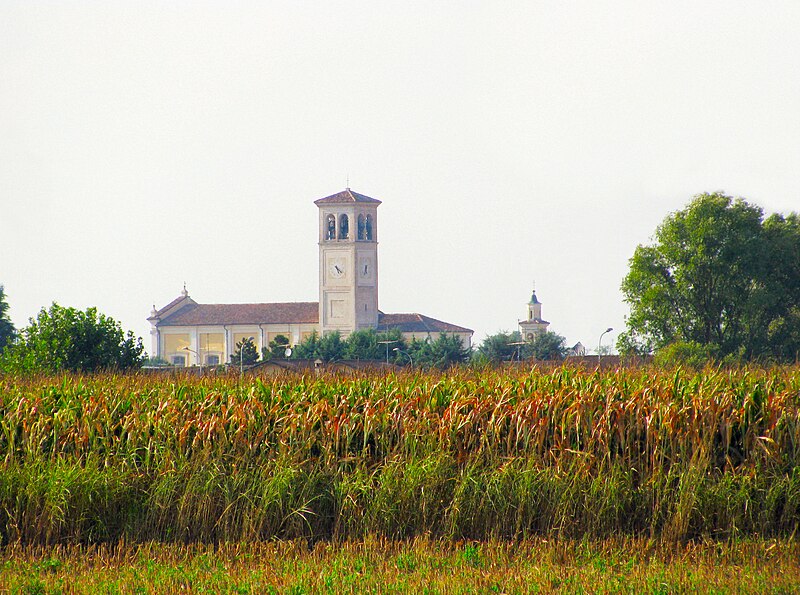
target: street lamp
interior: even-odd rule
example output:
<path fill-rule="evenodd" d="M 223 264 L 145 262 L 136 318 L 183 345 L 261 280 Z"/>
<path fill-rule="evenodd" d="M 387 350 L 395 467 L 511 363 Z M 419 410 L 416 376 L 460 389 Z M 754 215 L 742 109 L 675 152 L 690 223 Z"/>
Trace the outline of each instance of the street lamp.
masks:
<path fill-rule="evenodd" d="M 515 351 L 517 356 L 517 362 L 521 361 L 520 350 L 521 346 L 528 343 L 525 341 L 519 341 L 515 342 L 511 342 L 507 344 L 510 346 L 514 346 L 516 347 Z M 514 357 L 514 351 L 511 355 L 510 363 L 513 363 Z"/>
<path fill-rule="evenodd" d="M 201 376 L 203 373 L 203 366 L 201 354 L 196 351 L 192 349 L 187 346 L 186 346 L 182 349 L 193 353 L 194 353 L 198 359 L 200 372 Z"/>
<path fill-rule="evenodd" d="M 613 331 L 613 327 L 609 327 L 602 333 L 601 334 L 598 343 L 598 365 L 600 362 L 601 354 L 600 352 L 601 348 L 601 344 L 603 336 L 607 333 Z"/>
<path fill-rule="evenodd" d="M 379 341 L 376 343 L 386 345 L 386 363 L 388 366 L 389 360 L 389 344 L 392 344 L 398 342 L 395 340 L 385 340 L 383 341 Z"/>
<path fill-rule="evenodd" d="M 409 359 L 411 368 L 413 368 L 413 360 L 411 356 L 408 352 L 402 350 L 398 347 L 393 348 L 394 353 L 395 352 L 401 353 L 406 355 Z"/>

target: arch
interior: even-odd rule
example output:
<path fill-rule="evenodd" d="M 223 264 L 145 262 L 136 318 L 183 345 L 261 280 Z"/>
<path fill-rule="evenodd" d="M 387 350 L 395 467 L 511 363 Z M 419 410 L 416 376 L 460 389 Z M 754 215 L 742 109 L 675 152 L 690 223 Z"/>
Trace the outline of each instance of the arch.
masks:
<path fill-rule="evenodd" d="M 357 220 L 357 240 L 365 240 L 365 219 L 363 214 L 359 214 Z"/>
<path fill-rule="evenodd" d="M 365 228 L 366 240 L 370 241 L 373 240 L 373 221 L 372 216 L 368 214 L 366 217 Z"/>
<path fill-rule="evenodd" d="M 338 239 L 347 239 L 349 235 L 349 219 L 347 214 L 341 214 L 339 218 L 339 232 Z"/>
<path fill-rule="evenodd" d="M 332 240 L 336 238 L 336 216 L 330 213 L 327 217 L 327 224 L 325 237 L 329 240 Z"/>

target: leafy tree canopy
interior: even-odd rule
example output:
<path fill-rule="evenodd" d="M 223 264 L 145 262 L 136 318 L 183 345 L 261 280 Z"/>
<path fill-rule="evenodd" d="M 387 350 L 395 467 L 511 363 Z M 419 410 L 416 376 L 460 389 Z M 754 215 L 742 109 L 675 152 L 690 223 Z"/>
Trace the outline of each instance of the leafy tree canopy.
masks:
<path fill-rule="evenodd" d="M 506 361 L 519 361 L 533 358 L 539 360 L 551 360 L 564 359 L 566 352 L 565 338 L 553 332 L 547 331 L 539 334 L 531 341 L 524 341 L 518 331 L 509 332 L 502 332 L 486 337 L 477 350 L 478 361 L 487 361 L 494 364 Z"/>
<path fill-rule="evenodd" d="M 91 307 L 84 311 L 60 306 L 55 303 L 48 310 L 42 309 L 35 319 L 30 319 L 29 326 L 22 330 L 17 341 L 3 353 L 1 365 L 5 370 L 25 372 L 39 371 L 52 373 L 62 371 L 91 372 L 102 370 L 124 370 L 141 367 L 143 347 L 141 338 L 135 338 L 132 332 L 124 333 L 117 321 L 98 312 L 96 308 Z"/>
<path fill-rule="evenodd" d="M 535 337 L 531 344 L 530 349 L 531 356 L 538 360 L 559 360 L 565 357 L 567 350 L 565 337 L 550 331 L 545 331 Z"/>
<path fill-rule="evenodd" d="M 413 360 L 413 364 L 420 367 L 445 369 L 451 366 L 468 362 L 472 353 L 470 348 L 464 346 L 459 336 L 455 334 L 441 333 L 437 339 L 421 341 L 413 340 L 407 347 L 406 351 Z"/>
<path fill-rule="evenodd" d="M 387 332 L 378 332 L 372 329 L 368 329 L 354 332 L 348 337 L 344 355 L 346 359 L 386 361 L 388 355 L 389 363 L 409 364 L 408 356 L 402 356 L 401 351 L 406 351 L 407 346 L 401 331 L 397 329 L 392 329 Z"/>
<path fill-rule="evenodd" d="M 256 363 L 259 359 L 258 351 L 253 338 L 251 337 L 246 337 L 236 343 L 234 354 L 231 355 L 231 363 L 238 365 L 251 365 Z"/>
<path fill-rule="evenodd" d="M 6 297 L 3 285 L 0 285 L 0 352 L 2 352 L 5 347 L 12 342 L 15 336 L 15 329 L 9 317 L 8 312 L 9 307 L 6 300 Z"/>
<path fill-rule="evenodd" d="M 286 351 L 290 344 L 290 340 L 286 335 L 278 334 L 269 342 L 268 347 L 262 350 L 263 360 L 273 359 L 286 359 Z"/>
<path fill-rule="evenodd" d="M 793 359 L 800 345 L 800 223 L 795 213 L 786 218 L 775 214 L 765 221 L 760 207 L 719 193 L 697 195 L 686 208 L 668 216 L 657 229 L 652 246 L 638 246 L 629 262 L 629 271 L 622 283 L 622 291 L 631 308 L 626 331 L 619 338 L 618 347 L 621 352 L 653 352 L 676 342 L 694 346 L 722 357 L 767 357 Z"/>
<path fill-rule="evenodd" d="M 513 359 L 523 359 L 529 355 L 529 344 L 522 341 L 521 333 L 517 331 L 509 332 L 502 331 L 493 335 L 487 336 L 477 349 L 477 353 L 480 358 L 495 364 L 504 361 L 510 361 Z"/>
<path fill-rule="evenodd" d="M 308 336 L 298 345 L 293 349 L 292 359 L 319 359 L 323 361 L 330 362 L 335 360 L 342 359 L 346 344 L 342 339 L 340 334 L 337 330 L 336 332 L 328 333 L 321 337 L 315 332 Z"/>

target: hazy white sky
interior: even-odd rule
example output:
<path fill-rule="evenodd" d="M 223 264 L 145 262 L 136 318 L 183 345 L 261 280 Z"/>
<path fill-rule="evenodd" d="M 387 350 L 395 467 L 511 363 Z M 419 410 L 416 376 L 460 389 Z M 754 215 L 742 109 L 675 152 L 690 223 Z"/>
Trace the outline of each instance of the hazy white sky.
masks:
<path fill-rule="evenodd" d="M 628 310 L 618 289 L 636 244 L 648 242 L 660 220 L 700 192 L 718 190 L 744 197 L 770 212 L 800 210 L 800 1 L 734 1 L 324 2 L 37 2 L 0 1 L 0 283 L 5 285 L 12 320 L 19 327 L 52 301 L 82 309 L 94 305 L 149 342 L 148 312 L 178 296 L 185 280 L 192 297 L 203 303 L 317 300 L 317 199 L 349 187 L 383 201 L 379 210 L 380 306 L 384 312 L 419 312 L 476 330 L 475 341 L 500 330 L 515 330 L 534 281 L 552 330 L 594 349 L 604 328 L 621 330 Z"/>

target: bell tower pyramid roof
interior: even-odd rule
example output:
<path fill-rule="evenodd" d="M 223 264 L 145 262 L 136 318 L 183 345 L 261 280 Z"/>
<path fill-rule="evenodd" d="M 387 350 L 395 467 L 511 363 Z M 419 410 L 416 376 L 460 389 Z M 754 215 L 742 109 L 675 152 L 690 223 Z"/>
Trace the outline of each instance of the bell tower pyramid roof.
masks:
<path fill-rule="evenodd" d="M 353 191 L 349 188 L 346 189 L 338 193 L 314 201 L 316 205 L 337 204 L 349 204 L 356 203 L 380 205 L 381 201 Z"/>

